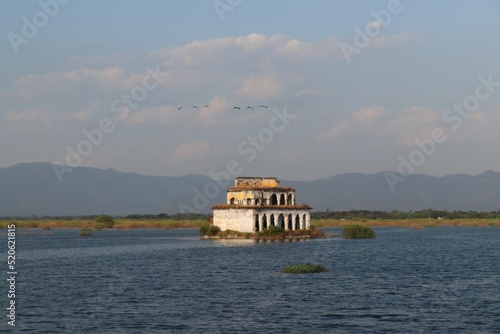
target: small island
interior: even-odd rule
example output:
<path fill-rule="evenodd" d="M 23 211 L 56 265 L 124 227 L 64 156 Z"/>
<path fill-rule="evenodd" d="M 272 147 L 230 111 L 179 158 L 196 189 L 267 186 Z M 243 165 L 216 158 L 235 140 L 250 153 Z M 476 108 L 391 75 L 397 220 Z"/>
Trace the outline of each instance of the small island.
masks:
<path fill-rule="evenodd" d="M 279 180 L 275 177 L 239 177 L 235 179 L 235 184 L 227 190 L 227 204 L 216 204 L 213 208 L 213 217 L 209 225 L 200 227 L 200 234 L 206 238 L 244 238 L 284 240 L 326 237 L 324 233 L 315 228 L 310 226 L 310 206 L 306 204 L 296 204 L 295 188 L 281 186 Z"/>

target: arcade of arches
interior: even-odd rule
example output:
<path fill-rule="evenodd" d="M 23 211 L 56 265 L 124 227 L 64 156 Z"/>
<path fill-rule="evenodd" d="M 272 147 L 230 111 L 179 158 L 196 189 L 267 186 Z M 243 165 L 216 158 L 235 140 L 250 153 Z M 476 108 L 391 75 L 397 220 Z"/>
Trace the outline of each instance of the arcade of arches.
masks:
<path fill-rule="evenodd" d="M 302 212 L 298 213 L 296 212 L 274 213 L 267 212 L 265 213 L 255 213 L 254 230 L 257 232 L 267 228 L 272 225 L 279 227 L 284 230 L 291 230 L 310 229 L 310 217 L 309 212 Z"/>

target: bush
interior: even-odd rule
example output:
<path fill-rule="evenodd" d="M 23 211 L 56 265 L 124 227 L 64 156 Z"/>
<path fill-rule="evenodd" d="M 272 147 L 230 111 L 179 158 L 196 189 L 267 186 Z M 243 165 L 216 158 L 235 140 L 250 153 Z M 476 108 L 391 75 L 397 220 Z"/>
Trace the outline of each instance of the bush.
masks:
<path fill-rule="evenodd" d="M 284 273 L 298 274 L 313 273 L 325 272 L 329 271 L 328 269 L 321 265 L 309 263 L 306 263 L 302 264 L 294 264 L 284 268 L 282 271 Z"/>
<path fill-rule="evenodd" d="M 108 215 L 106 215 L 102 214 L 104 215 L 99 215 L 95 220 L 94 226 L 96 229 L 109 228 L 113 228 L 115 223 L 112 217 Z"/>
<path fill-rule="evenodd" d="M 80 231 L 79 236 L 93 236 L 94 232 L 93 229 L 87 228 L 82 228 Z"/>
<path fill-rule="evenodd" d="M 208 226 L 207 233 L 206 235 L 209 236 L 214 236 L 216 235 L 221 231 L 219 227 L 218 226 L 210 225 L 212 226 Z"/>
<path fill-rule="evenodd" d="M 202 225 L 200 228 L 199 233 L 201 236 L 215 236 L 221 231 L 219 227 L 218 226 L 210 225 L 211 226 L 206 225 Z"/>
<path fill-rule="evenodd" d="M 283 231 L 280 227 L 273 225 L 271 225 L 265 229 L 264 229 L 258 234 L 265 236 L 276 236 L 282 233 Z"/>
<path fill-rule="evenodd" d="M 342 230 L 342 237 L 346 239 L 355 239 L 374 238 L 375 236 L 375 232 L 369 228 L 361 225 L 357 225 L 355 224 L 353 225 L 349 225 L 345 226 Z"/>
<path fill-rule="evenodd" d="M 204 236 L 207 235 L 208 229 L 208 225 L 202 225 L 201 227 L 200 225 L 199 234 L 200 236 Z"/>

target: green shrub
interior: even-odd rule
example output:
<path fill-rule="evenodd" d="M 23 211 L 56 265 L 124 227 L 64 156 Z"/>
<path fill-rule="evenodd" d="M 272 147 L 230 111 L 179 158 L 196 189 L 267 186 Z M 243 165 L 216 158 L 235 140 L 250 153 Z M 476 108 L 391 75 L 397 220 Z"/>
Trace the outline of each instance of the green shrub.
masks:
<path fill-rule="evenodd" d="M 208 225 L 204 224 L 205 225 L 200 226 L 199 233 L 200 236 L 204 236 L 207 235 L 208 229 Z"/>
<path fill-rule="evenodd" d="M 325 272 L 330 271 L 322 265 L 309 263 L 304 263 L 302 264 L 294 264 L 284 268 L 282 271 L 284 273 L 298 274 L 313 273 Z"/>
<path fill-rule="evenodd" d="M 94 226 L 96 229 L 109 228 L 113 228 L 115 223 L 112 217 L 108 215 L 103 214 L 96 217 L 95 221 Z"/>
<path fill-rule="evenodd" d="M 214 236 L 218 234 L 221 231 L 219 227 L 218 226 L 210 225 L 212 226 L 208 226 L 206 235 L 209 236 Z"/>
<path fill-rule="evenodd" d="M 93 229 L 87 228 L 82 228 L 80 231 L 79 236 L 93 236 L 94 232 Z"/>
<path fill-rule="evenodd" d="M 348 225 L 342 228 L 342 237 L 346 239 L 355 239 L 374 238 L 375 236 L 375 232 L 369 228 L 361 225 L 352 224 L 354 225 Z"/>
<path fill-rule="evenodd" d="M 207 225 L 205 224 L 200 227 L 199 234 L 202 236 L 215 236 L 222 231 L 220 229 L 218 226 L 211 225 Z"/>
<path fill-rule="evenodd" d="M 283 231 L 280 227 L 273 225 L 271 225 L 265 229 L 264 229 L 258 234 L 265 236 L 276 236 L 282 233 Z"/>

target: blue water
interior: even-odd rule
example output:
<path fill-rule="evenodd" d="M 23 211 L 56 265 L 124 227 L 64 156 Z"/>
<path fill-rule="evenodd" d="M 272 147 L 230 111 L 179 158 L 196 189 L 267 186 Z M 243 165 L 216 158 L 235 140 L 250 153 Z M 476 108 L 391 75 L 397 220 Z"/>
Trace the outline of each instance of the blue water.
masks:
<path fill-rule="evenodd" d="M 55 229 L 48 231 L 33 229 L 17 229 L 17 308 L 16 331 L 31 333 L 339 333 L 500 333 L 500 228 L 447 227 L 418 229 L 377 228 L 377 238 L 366 240 L 325 239 L 290 242 L 274 242 L 256 243 L 250 240 L 228 241 L 199 240 L 196 230 L 116 230 L 96 232 L 94 237 L 78 237 L 78 229 Z M 290 275 L 279 272 L 283 267 L 296 262 L 312 262 L 322 264 L 332 271 L 320 274 Z M 6 231 L 0 231 L 1 247 L 6 249 Z M 0 330 L 9 329 L 5 315 Z M 7 291 L 4 281 L 2 291 Z"/>

